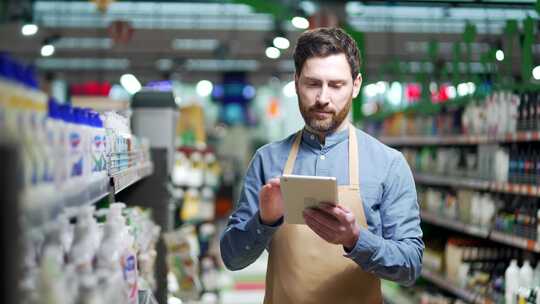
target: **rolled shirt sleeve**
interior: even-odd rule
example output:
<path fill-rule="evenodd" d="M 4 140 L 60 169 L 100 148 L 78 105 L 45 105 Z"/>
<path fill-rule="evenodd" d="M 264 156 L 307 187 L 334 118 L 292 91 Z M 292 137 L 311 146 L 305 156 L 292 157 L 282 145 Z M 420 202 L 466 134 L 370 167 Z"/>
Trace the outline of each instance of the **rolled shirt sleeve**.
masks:
<path fill-rule="evenodd" d="M 424 244 L 422 240 L 422 231 L 420 227 L 420 221 L 419 208 L 414 181 L 411 171 L 405 159 L 401 153 L 396 153 L 396 157 L 392 161 L 383 184 L 383 193 L 380 210 L 382 226 L 382 237 L 374 234 L 365 228 L 361 228 L 358 241 L 353 249 L 344 255 L 361 266 L 364 271 L 370 272 L 382 278 L 394 281 L 406 286 L 413 285 L 421 272 Z"/>
<path fill-rule="evenodd" d="M 259 214 L 259 192 L 264 183 L 263 177 L 262 158 L 258 150 L 254 156 L 249 166 L 244 180 L 244 184 L 236 210 L 232 214 L 229 219 L 226 230 L 222 233 L 220 244 L 221 255 L 226 267 L 231 270 L 238 270 L 244 268 L 254 262 L 268 246 L 273 234 L 283 222 L 283 218 L 274 225 L 266 225 L 261 222 Z"/>

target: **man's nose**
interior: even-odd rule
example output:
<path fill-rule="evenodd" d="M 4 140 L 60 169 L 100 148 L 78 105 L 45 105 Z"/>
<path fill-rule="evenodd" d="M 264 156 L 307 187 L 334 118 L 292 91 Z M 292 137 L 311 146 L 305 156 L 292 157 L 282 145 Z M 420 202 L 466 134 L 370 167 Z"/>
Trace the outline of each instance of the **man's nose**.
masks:
<path fill-rule="evenodd" d="M 316 102 L 322 104 L 326 104 L 330 103 L 330 96 L 328 90 L 328 86 L 324 85 L 323 85 L 319 91 L 317 95 Z"/>

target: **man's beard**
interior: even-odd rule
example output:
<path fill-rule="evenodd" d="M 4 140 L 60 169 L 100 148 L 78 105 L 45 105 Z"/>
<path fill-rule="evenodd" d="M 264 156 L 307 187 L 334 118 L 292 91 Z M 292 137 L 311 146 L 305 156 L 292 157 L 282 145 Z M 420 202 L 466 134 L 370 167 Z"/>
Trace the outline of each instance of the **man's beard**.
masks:
<path fill-rule="evenodd" d="M 299 105 L 301 114 L 307 126 L 313 131 L 324 133 L 329 133 L 336 130 L 342 123 L 347 117 L 351 107 L 352 101 L 352 95 L 349 100 L 345 106 L 341 111 L 337 113 L 333 110 L 328 109 L 324 106 L 322 107 L 318 103 L 311 107 L 304 106 L 298 94 L 299 101 Z M 323 119 L 317 118 L 315 111 L 325 112 L 331 114 Z"/>

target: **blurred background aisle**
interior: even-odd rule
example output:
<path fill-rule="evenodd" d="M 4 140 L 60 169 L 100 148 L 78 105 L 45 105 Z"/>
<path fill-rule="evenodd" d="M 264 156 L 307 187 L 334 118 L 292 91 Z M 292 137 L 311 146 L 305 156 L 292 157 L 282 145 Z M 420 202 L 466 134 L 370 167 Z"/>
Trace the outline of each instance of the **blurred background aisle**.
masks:
<path fill-rule="evenodd" d="M 263 303 L 267 253 L 245 270 L 232 272 L 225 269 L 219 253 L 219 237 L 236 202 L 245 170 L 255 150 L 268 142 L 281 139 L 302 127 L 294 84 L 293 47 L 298 36 L 307 29 L 325 26 L 341 26 L 356 40 L 361 51 L 363 84 L 349 117 L 354 124 L 405 155 L 415 175 L 426 247 L 422 276 L 413 287 L 405 288 L 390 282 L 382 282 L 386 303 L 540 303 L 540 22 L 540 0 L 382 0 L 348 1 L 252 0 L 146 1 L 95 0 L 91 1 L 5 0 L 0 2 L 0 130 L 2 232 L 6 243 L 2 255 L 4 303 L 215 303 L 232 304 Z"/>

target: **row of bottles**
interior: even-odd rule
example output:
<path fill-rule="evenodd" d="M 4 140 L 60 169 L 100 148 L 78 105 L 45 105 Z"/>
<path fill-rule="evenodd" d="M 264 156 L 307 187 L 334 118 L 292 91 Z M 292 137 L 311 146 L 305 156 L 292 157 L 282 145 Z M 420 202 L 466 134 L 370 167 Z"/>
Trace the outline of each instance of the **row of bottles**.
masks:
<path fill-rule="evenodd" d="M 424 188 L 420 187 L 418 191 L 423 210 L 447 219 L 457 220 L 461 223 L 469 224 L 473 226 L 482 228 L 487 231 L 492 230 L 527 239 L 540 241 L 540 202 L 538 198 L 534 197 L 489 193 L 485 193 L 465 189 L 461 189 L 456 191 L 452 190 L 428 187 Z"/>
<path fill-rule="evenodd" d="M 40 237 L 34 232 L 30 232 L 27 238 L 21 287 L 25 296 L 24 303 L 58 303 L 62 304 L 81 303 L 125 303 L 134 304 L 138 303 L 138 289 L 155 289 L 154 266 L 156 254 L 155 247 L 159 236 L 160 228 L 153 223 L 148 213 L 136 208 L 125 210 L 123 203 L 112 203 L 109 209 L 95 211 L 93 206 L 85 206 L 76 211 L 76 225 L 70 224 L 67 213 L 62 214 L 45 232 L 44 237 Z M 95 216 L 106 213 L 106 223 L 98 223 Z"/>
<path fill-rule="evenodd" d="M 128 118 L 112 111 L 101 114 L 94 111 L 59 103 L 53 99 L 49 99 L 44 93 L 38 90 L 33 70 L 4 56 L 0 56 L 0 135 L 21 144 L 23 168 L 22 175 L 23 184 L 27 189 L 41 184 L 54 185 L 56 189 L 71 189 L 75 185 L 79 186 L 93 179 L 101 179 L 106 177 L 108 173 L 149 162 L 148 143 L 138 139 L 131 134 Z M 15 70 L 25 71 L 24 77 L 12 72 Z"/>
<path fill-rule="evenodd" d="M 496 136 L 516 133 L 517 131 L 538 130 L 540 114 L 537 110 L 538 106 L 537 93 L 529 92 L 519 94 L 507 91 L 497 91 L 481 99 L 473 99 L 463 107 L 447 107 L 443 106 L 438 114 L 430 115 L 397 113 L 386 119 L 382 123 L 371 121 L 366 122 L 366 131 L 377 136 L 421 136 L 476 135 Z"/>
<path fill-rule="evenodd" d="M 521 101 L 519 105 L 518 112 L 518 116 L 517 129 L 521 131 L 540 131 L 540 97 L 538 92 L 526 92 L 521 94 Z"/>
<path fill-rule="evenodd" d="M 524 261 L 522 266 L 518 267 L 517 259 L 513 259 L 505 271 L 505 303 L 508 304 L 529 303 L 536 304 L 540 303 L 540 298 L 537 293 L 540 292 L 540 263 L 537 263 L 536 268 L 532 269 L 530 262 L 527 260 Z"/>
<path fill-rule="evenodd" d="M 530 255 L 523 255 L 519 249 L 502 246 L 471 238 L 458 238 L 452 237 L 442 243 L 438 240 L 428 241 L 423 264 L 425 269 L 433 272 L 442 273 L 452 286 L 458 287 L 483 297 L 492 303 L 536 303 L 536 297 L 532 298 L 531 295 L 536 295 L 536 291 L 540 288 L 540 263 Z M 523 302 L 518 302 L 518 298 L 523 296 L 525 290 L 532 291 L 528 293 Z M 536 261 L 536 265 L 533 269 L 530 261 Z M 518 264 L 518 260 L 522 261 L 521 268 Z"/>
<path fill-rule="evenodd" d="M 493 229 L 502 232 L 533 240 L 537 240 L 540 235 L 539 230 L 540 203 L 538 199 L 533 197 L 514 196 L 514 197 L 508 197 L 498 210 L 493 223 Z"/>
<path fill-rule="evenodd" d="M 540 145 L 537 143 L 531 143 L 526 145 L 512 145 L 510 149 L 509 160 L 509 166 L 508 181 L 512 183 L 519 183 L 540 185 Z"/>
<path fill-rule="evenodd" d="M 540 185 L 540 145 L 536 143 L 528 143 L 526 144 L 513 144 L 509 147 L 502 145 L 490 144 L 475 146 L 453 147 L 438 147 L 404 148 L 402 151 L 412 169 L 417 172 L 458 177 L 465 177 L 491 181 L 524 184 Z"/>

